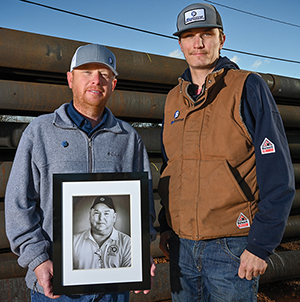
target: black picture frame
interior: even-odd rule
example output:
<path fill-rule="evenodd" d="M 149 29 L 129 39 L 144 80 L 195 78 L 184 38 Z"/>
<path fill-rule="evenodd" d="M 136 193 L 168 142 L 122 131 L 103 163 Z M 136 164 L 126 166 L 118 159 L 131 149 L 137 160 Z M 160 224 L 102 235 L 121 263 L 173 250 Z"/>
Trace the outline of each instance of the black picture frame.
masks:
<path fill-rule="evenodd" d="M 128 173 L 94 173 L 72 174 L 53 174 L 53 294 L 58 295 L 87 294 L 150 289 L 151 285 L 150 268 L 150 245 L 149 222 L 149 189 L 148 176 L 147 172 L 132 172 Z M 79 211 L 74 210 L 74 203 L 81 196 L 85 200 L 80 203 L 86 203 L 85 208 L 90 208 L 92 199 L 96 196 L 103 196 L 118 197 L 120 201 L 123 195 L 126 200 L 115 204 L 116 212 L 118 207 L 123 208 L 123 212 L 127 213 L 127 225 L 129 225 L 129 231 L 123 231 L 129 233 L 131 238 L 131 265 L 127 267 L 80 269 L 73 269 L 73 239 L 75 227 L 74 221 L 78 221 L 78 215 Z"/>

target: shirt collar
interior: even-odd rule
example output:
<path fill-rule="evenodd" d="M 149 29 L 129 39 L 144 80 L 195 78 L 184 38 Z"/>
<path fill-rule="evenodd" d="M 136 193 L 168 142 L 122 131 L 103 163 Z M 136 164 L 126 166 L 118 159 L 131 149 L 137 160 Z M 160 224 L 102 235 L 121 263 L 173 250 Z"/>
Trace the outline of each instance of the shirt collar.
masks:
<path fill-rule="evenodd" d="M 72 100 L 67 108 L 67 113 L 71 119 L 77 127 L 85 132 L 90 136 L 91 136 L 94 131 L 98 129 L 103 126 L 107 118 L 107 111 L 106 106 L 103 113 L 103 117 L 101 121 L 96 127 L 92 128 L 92 126 L 89 120 L 88 120 L 76 110 L 73 104 L 73 100 Z"/>
<path fill-rule="evenodd" d="M 105 242 L 114 240 L 115 241 L 119 240 L 118 239 L 118 234 L 117 230 L 113 227 L 113 229 L 111 235 L 107 238 Z M 91 229 L 88 229 L 84 236 L 85 239 L 89 239 L 97 244 L 93 236 L 92 237 Z"/>

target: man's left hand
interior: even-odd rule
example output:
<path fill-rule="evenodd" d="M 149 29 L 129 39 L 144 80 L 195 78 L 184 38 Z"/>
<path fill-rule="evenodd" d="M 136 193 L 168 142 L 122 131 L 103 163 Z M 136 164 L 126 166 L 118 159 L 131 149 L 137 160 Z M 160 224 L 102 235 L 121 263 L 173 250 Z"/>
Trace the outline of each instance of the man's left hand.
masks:
<path fill-rule="evenodd" d="M 150 259 L 151 268 L 150 266 L 151 283 L 151 286 L 152 288 L 153 278 L 155 275 L 156 266 L 155 265 L 152 256 Z M 148 294 L 150 292 L 150 288 L 149 290 L 144 290 L 143 292 L 144 294 Z M 135 294 L 139 293 L 140 292 L 141 292 L 139 289 L 138 291 L 134 291 Z"/>
<path fill-rule="evenodd" d="M 242 253 L 242 254 L 240 258 L 240 264 L 238 272 L 238 276 L 243 279 L 244 277 L 248 280 L 252 280 L 253 277 L 256 277 L 265 273 L 267 266 L 267 262 L 264 260 L 258 257 L 246 250 Z"/>

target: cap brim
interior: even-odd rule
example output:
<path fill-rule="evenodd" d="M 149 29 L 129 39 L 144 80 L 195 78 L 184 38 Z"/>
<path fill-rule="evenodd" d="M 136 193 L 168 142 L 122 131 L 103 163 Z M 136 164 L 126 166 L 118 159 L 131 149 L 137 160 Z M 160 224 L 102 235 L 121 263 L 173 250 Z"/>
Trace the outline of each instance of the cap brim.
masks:
<path fill-rule="evenodd" d="M 175 36 L 180 37 L 181 33 L 182 33 L 191 29 L 198 28 L 218 28 L 222 29 L 224 28 L 220 25 L 212 24 L 204 24 L 202 25 L 196 24 L 193 26 L 188 27 L 190 28 L 186 28 L 180 31 L 176 31 L 176 32 L 172 34 Z"/>
<path fill-rule="evenodd" d="M 74 66 L 71 71 L 77 68 L 86 64 L 98 64 L 103 65 L 107 67 L 112 71 L 115 76 L 118 76 L 118 72 L 112 67 L 110 65 L 103 62 L 95 62 L 91 61 L 88 61 L 84 62 L 81 64 L 77 66 Z"/>

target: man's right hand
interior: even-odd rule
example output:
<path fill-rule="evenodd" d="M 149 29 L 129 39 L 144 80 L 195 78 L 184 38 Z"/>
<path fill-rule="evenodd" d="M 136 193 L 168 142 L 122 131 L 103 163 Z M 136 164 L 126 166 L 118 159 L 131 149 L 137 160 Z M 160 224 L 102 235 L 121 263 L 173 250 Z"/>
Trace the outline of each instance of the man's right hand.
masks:
<path fill-rule="evenodd" d="M 38 281 L 39 285 L 43 287 L 44 293 L 45 296 L 52 299 L 55 299 L 61 297 L 58 295 L 53 295 L 52 276 L 53 278 L 53 263 L 51 260 L 47 260 L 35 268 L 34 271 Z"/>
<path fill-rule="evenodd" d="M 161 232 L 159 247 L 167 258 L 169 258 L 169 249 L 167 241 L 173 234 L 174 232 L 171 230 L 167 231 L 166 231 L 162 233 Z"/>

